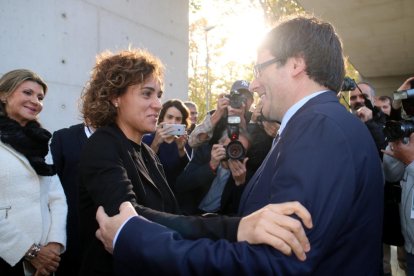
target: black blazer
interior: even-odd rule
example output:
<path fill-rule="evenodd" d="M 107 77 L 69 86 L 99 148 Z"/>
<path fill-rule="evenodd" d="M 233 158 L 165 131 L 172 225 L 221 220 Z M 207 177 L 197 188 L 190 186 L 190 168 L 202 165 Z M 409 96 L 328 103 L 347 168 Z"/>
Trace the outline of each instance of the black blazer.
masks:
<path fill-rule="evenodd" d="M 97 207 L 102 205 L 107 213 L 112 216 L 118 213 L 120 204 L 125 201 L 129 201 L 135 206 L 141 204 L 156 210 L 174 213 L 179 212 L 178 205 L 165 177 L 162 166 L 157 157 L 147 145 L 141 142 L 141 150 L 145 166 L 156 175 L 154 181 L 147 172 L 138 172 L 136 153 L 133 142 L 127 138 L 117 126 L 111 125 L 97 130 L 89 139 L 82 154 L 80 164 L 80 216 L 83 259 L 81 271 L 81 275 L 112 275 L 112 256 L 106 252 L 100 241 L 96 239 L 95 235 L 98 225 L 95 218 Z"/>
<path fill-rule="evenodd" d="M 81 151 L 87 141 L 87 137 L 84 130 L 84 124 L 77 124 L 54 132 L 50 146 L 54 164 L 56 169 L 66 196 L 68 208 L 67 225 L 67 248 L 62 257 L 58 270 L 55 275 L 77 275 L 80 265 L 80 258 L 79 217 L 78 210 L 79 204 L 78 179 L 79 163 Z"/>

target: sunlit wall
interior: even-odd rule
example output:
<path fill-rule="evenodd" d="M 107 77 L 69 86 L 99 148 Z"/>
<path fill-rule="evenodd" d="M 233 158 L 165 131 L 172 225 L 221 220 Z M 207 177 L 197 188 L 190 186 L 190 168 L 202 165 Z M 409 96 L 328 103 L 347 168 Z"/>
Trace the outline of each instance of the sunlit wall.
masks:
<path fill-rule="evenodd" d="M 107 49 L 114 51 L 132 46 L 146 48 L 161 58 L 166 65 L 165 99 L 174 98 L 187 99 L 188 83 L 187 73 L 188 59 L 188 0 L 45 0 L 0 0 L 0 74 L 18 68 L 27 68 L 36 71 L 47 81 L 49 88 L 40 120 L 44 127 L 53 131 L 82 121 L 78 109 L 78 100 L 83 87 L 88 78 L 97 53 Z"/>

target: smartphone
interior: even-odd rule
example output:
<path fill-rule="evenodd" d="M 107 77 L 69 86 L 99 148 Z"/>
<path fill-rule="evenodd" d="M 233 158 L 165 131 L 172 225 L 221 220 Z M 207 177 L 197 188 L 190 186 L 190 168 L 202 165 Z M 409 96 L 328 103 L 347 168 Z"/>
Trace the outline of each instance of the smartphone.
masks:
<path fill-rule="evenodd" d="M 169 134 L 172 135 L 180 136 L 185 134 L 185 132 L 186 128 L 184 124 L 165 124 L 164 123 L 163 128 L 169 128 L 170 130 Z"/>

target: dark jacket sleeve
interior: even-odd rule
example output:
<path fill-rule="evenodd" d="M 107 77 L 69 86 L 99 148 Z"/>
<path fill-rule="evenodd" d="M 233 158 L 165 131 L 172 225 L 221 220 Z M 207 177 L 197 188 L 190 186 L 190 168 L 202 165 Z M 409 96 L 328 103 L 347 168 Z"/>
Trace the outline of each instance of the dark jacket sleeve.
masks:
<path fill-rule="evenodd" d="M 241 219 L 240 217 L 217 216 L 209 217 L 176 215 L 158 211 L 139 205 L 135 208 L 139 214 L 152 221 L 161 224 L 174 230 L 180 233 L 184 238 L 189 239 L 208 238 L 213 240 L 222 239 L 226 239 L 230 241 L 237 241 L 237 232 L 239 223 Z"/>
<path fill-rule="evenodd" d="M 81 209 L 88 207 L 83 205 L 92 201 L 95 206 L 103 206 L 106 212 L 112 216 L 119 213 L 119 206 L 125 201 L 136 202 L 136 197 L 134 192 L 132 183 L 125 168 L 124 159 L 121 154 L 126 154 L 118 137 L 112 133 L 100 131 L 99 135 L 92 135 L 84 149 L 80 163 L 80 183 Z"/>
<path fill-rule="evenodd" d="M 280 253 L 266 246 L 250 246 L 246 242 L 238 243 L 232 243 L 223 239 L 216 241 L 201 239 L 196 241 L 184 240 L 180 234 L 160 225 L 135 216 L 122 228 L 115 245 L 114 254 L 116 275 L 240 275 L 284 275 L 273 269 L 269 263 L 274 262 L 269 256 L 280 257 Z"/>
<path fill-rule="evenodd" d="M 383 154 L 380 150 L 385 149 L 387 144 L 383 130 L 384 125 L 383 123 L 373 119 L 371 119 L 365 123 L 371 135 L 374 140 L 378 152 L 381 158 Z"/>

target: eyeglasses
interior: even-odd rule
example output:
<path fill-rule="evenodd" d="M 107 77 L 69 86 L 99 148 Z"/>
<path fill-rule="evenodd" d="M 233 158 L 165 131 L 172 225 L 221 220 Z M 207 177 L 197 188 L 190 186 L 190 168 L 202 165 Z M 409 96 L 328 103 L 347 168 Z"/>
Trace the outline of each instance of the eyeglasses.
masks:
<path fill-rule="evenodd" d="M 281 59 L 275 58 L 272 59 L 267 61 L 259 64 L 256 64 L 253 69 L 253 73 L 255 78 L 258 78 L 260 76 L 261 70 L 262 72 L 265 68 L 274 63 L 281 61 Z"/>

